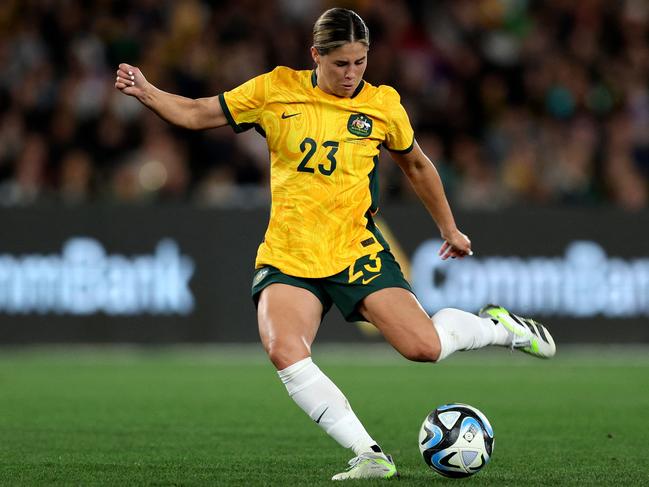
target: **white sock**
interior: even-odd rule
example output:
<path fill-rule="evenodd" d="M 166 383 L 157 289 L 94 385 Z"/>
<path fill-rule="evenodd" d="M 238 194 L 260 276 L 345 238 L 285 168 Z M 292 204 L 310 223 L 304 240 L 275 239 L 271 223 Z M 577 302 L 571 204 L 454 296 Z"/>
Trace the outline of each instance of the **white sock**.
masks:
<path fill-rule="evenodd" d="M 356 455 L 365 452 L 372 451 L 376 443 L 369 435 L 352 410 L 346 398 L 334 383 L 308 357 L 278 372 L 280 378 L 286 387 L 290 397 L 327 433 L 345 448 L 351 448 Z"/>
<path fill-rule="evenodd" d="M 433 315 L 432 319 L 439 336 L 441 345 L 441 352 L 438 361 L 443 359 L 458 350 L 471 350 L 480 348 L 490 345 L 511 345 L 511 335 L 504 326 L 488 318 L 481 318 L 473 314 L 453 308 L 444 308 Z"/>

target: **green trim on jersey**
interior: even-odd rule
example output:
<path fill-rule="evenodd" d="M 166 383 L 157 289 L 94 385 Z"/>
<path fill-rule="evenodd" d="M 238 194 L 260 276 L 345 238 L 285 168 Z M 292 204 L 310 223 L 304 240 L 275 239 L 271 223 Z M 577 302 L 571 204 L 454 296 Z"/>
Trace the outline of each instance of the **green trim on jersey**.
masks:
<path fill-rule="evenodd" d="M 366 227 L 374 236 L 378 242 L 382 245 L 385 250 L 390 250 L 390 247 L 387 241 L 376 224 L 372 215 L 369 211 L 365 214 L 368 221 Z"/>
<path fill-rule="evenodd" d="M 261 135 L 265 138 L 266 134 L 263 128 L 259 124 L 255 123 L 247 123 L 237 124 L 232 115 L 228 107 L 223 93 L 218 95 L 219 102 L 221 106 L 223 112 L 229 125 L 230 125 L 236 134 L 241 133 L 253 128 Z"/>
<path fill-rule="evenodd" d="M 355 98 L 362 90 L 365 84 L 364 80 L 361 80 L 359 84 L 353 93 L 350 97 L 351 98 Z M 311 79 L 311 84 L 314 89 L 317 85 L 317 74 L 315 69 L 312 70 Z"/>
<path fill-rule="evenodd" d="M 379 208 L 379 204 L 380 190 L 378 169 L 379 161 L 379 157 L 377 154 L 373 159 L 374 164 L 373 168 L 368 175 L 369 181 L 369 187 L 371 198 L 371 202 L 369 210 L 370 214 L 376 214 Z"/>
<path fill-rule="evenodd" d="M 220 105 L 228 123 L 236 133 L 240 133 L 246 131 L 236 123 L 228 107 L 223 92 L 218 95 Z"/>
<path fill-rule="evenodd" d="M 361 92 L 363 88 L 365 83 L 364 80 L 361 80 L 358 86 L 351 96 L 350 98 L 354 98 Z"/>
<path fill-rule="evenodd" d="M 413 140 L 409 147 L 406 148 L 401 150 L 392 149 L 387 146 L 388 145 L 383 144 L 384 147 L 391 152 L 402 154 L 406 154 L 412 151 L 414 147 L 415 140 L 413 135 Z"/>
<path fill-rule="evenodd" d="M 373 158 L 374 162 L 374 167 L 368 175 L 369 181 L 369 188 L 371 196 L 371 204 L 365 215 L 367 221 L 366 228 L 373 234 L 376 239 L 383 247 L 386 251 L 390 249 L 388 242 L 383 236 L 372 217 L 379 211 L 379 195 L 380 195 L 378 167 L 379 163 L 379 157 L 378 155 Z"/>

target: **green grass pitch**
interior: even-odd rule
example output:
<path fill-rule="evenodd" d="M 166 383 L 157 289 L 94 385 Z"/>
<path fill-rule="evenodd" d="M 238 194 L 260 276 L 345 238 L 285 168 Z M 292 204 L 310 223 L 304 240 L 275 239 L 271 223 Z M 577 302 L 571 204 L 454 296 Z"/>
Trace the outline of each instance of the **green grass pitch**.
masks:
<path fill-rule="evenodd" d="M 236 348 L 211 347 L 179 349 L 63 348 L 0 349 L 0 486 L 306 486 L 331 485 L 330 476 L 344 468 L 352 454 L 327 437 L 291 400 L 258 347 Z M 403 486 L 460 485 L 520 486 L 525 485 L 649 485 L 649 354 L 646 349 L 585 349 L 562 347 L 554 360 L 544 361 L 500 350 L 456 354 L 439 365 L 409 363 L 386 347 L 336 348 L 314 347 L 314 360 L 342 389 L 371 434 L 395 459 L 402 478 L 387 483 Z M 430 409 L 450 401 L 465 402 L 483 410 L 494 426 L 496 442 L 492 459 L 482 472 L 466 480 L 445 479 L 427 468 L 420 457 L 417 444 L 419 426 Z M 385 485 L 386 481 L 353 481 L 351 485 Z"/>

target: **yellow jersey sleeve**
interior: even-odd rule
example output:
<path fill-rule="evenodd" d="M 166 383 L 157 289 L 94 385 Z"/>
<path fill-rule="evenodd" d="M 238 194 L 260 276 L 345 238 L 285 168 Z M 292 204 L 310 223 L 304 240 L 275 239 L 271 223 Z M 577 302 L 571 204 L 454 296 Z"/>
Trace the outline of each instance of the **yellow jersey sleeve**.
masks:
<path fill-rule="evenodd" d="M 402 153 L 407 153 L 411 151 L 414 145 L 414 131 L 411 125 L 407 114 L 400 101 L 400 96 L 393 88 L 385 87 L 388 91 L 386 98 L 387 104 L 387 111 L 389 120 L 384 145 L 390 151 Z"/>
<path fill-rule="evenodd" d="M 259 125 L 261 114 L 265 106 L 268 95 L 270 73 L 265 73 L 250 80 L 231 90 L 219 95 L 219 102 L 228 122 L 235 132 L 239 133 L 251 128 Z"/>

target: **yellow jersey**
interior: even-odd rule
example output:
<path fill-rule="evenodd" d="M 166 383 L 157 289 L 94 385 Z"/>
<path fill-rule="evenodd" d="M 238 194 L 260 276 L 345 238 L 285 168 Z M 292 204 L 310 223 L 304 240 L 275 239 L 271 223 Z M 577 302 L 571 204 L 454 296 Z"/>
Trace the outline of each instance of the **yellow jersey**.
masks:
<path fill-rule="evenodd" d="M 232 90 L 219 95 L 219 101 L 229 123 L 236 132 L 254 128 L 266 138 L 270 154 L 271 213 L 265 237 L 258 250 L 255 268 L 270 265 L 289 275 L 310 278 L 328 277 L 345 269 L 359 258 L 389 248 L 371 217 L 378 211 L 378 159 L 381 143 L 391 151 L 408 152 L 414 145 L 414 133 L 398 94 L 393 88 L 383 85 L 375 87 L 362 80 L 352 97 L 344 98 L 325 93 L 317 85 L 316 72 L 278 67 L 272 71 L 254 78 Z"/>

